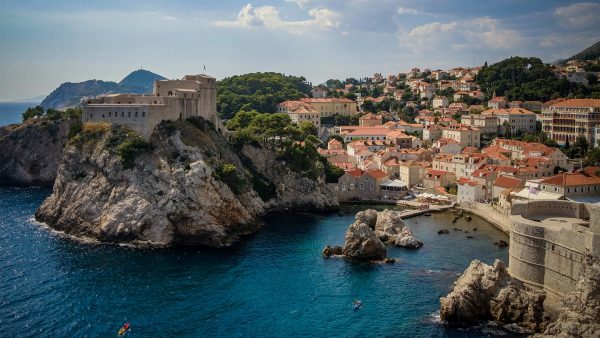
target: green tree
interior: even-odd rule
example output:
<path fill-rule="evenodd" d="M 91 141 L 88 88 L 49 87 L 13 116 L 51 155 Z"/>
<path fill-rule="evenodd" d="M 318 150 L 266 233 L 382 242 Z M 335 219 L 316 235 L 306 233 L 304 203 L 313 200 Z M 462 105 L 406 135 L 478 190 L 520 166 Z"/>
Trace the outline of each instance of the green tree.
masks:
<path fill-rule="evenodd" d="M 217 82 L 217 109 L 221 118 L 230 119 L 239 111 L 249 111 L 254 110 L 267 113 L 275 113 L 278 103 L 288 100 L 297 100 L 308 95 L 311 89 L 311 86 L 304 77 L 288 76 L 278 73 L 251 73 L 229 77 Z"/>
<path fill-rule="evenodd" d="M 585 136 L 581 135 L 579 135 L 576 139 L 576 141 L 574 145 L 575 148 L 579 149 L 579 154 L 580 152 L 581 157 L 585 157 L 585 155 L 589 147 L 589 144 Z"/>
<path fill-rule="evenodd" d="M 40 117 L 44 115 L 44 109 L 43 107 L 38 105 L 39 106 L 31 107 L 27 108 L 25 112 L 23 112 L 22 117 L 23 121 L 25 121 L 31 118 L 38 117 Z"/>
<path fill-rule="evenodd" d="M 318 131 L 316 127 L 312 122 L 308 121 L 304 121 L 302 122 L 301 122 L 299 126 L 298 126 L 300 130 L 302 139 L 304 139 L 308 136 L 311 135 L 316 136 L 318 135 Z"/>
<path fill-rule="evenodd" d="M 244 128 L 248 127 L 250 124 L 259 113 L 255 109 L 250 111 L 241 111 L 235 114 L 233 118 L 227 121 L 226 125 L 227 129 L 233 131 Z"/>

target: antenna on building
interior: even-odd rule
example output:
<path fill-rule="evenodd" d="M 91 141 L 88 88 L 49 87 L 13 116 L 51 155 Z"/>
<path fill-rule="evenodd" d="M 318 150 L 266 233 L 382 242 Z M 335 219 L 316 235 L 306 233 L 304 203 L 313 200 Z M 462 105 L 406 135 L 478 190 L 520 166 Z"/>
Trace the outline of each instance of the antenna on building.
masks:
<path fill-rule="evenodd" d="M 204 71 L 203 75 L 206 75 L 206 67 L 204 63 L 203 66 L 203 71 Z"/>

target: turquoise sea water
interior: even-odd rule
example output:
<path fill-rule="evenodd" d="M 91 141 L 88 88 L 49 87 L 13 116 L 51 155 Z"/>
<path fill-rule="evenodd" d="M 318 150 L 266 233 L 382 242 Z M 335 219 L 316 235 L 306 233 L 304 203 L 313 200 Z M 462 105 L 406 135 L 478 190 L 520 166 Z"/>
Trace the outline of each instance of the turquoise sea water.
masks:
<path fill-rule="evenodd" d="M 496 257 L 507 261 L 508 250 L 492 245 L 498 239 L 507 237 L 476 216 L 470 224 L 461 219 L 457 224 L 450 224 L 451 215 L 441 214 L 407 220 L 416 236 L 426 244 L 419 250 L 389 248 L 388 255 L 400 260 L 394 265 L 357 264 L 340 259 L 323 259 L 320 252 L 326 244 L 342 244 L 345 231 L 356 211 L 365 207 L 348 207 L 341 213 L 324 216 L 308 215 L 277 215 L 269 217 L 264 228 L 237 247 L 221 251 L 190 248 L 167 250 L 139 250 L 121 246 L 78 243 L 54 234 L 30 221 L 35 209 L 50 192 L 47 188 L 5 188 L 0 188 L 0 331 L 0 337 L 36 336 L 49 337 L 92 337 L 113 336 L 125 321 L 132 323 L 128 336 L 145 337 L 313 336 L 370 337 L 472 337 L 506 335 L 501 331 L 487 327 L 465 330 L 447 328 L 435 320 L 440 296 L 444 296 L 457 277 L 475 257 L 491 264 Z M 355 298 L 363 300 L 363 308 L 354 312 L 351 305 Z M 466 238 L 466 233 L 451 230 L 456 227 L 471 230 L 472 239 Z M 449 235 L 438 235 L 436 231 L 444 227 L 451 229 Z"/>
<path fill-rule="evenodd" d="M 38 101 L 34 102 L 0 102 L 0 126 L 2 126 L 16 123 L 20 123 L 22 120 L 22 113 L 29 107 L 33 107 L 39 104 L 41 102 Z"/>

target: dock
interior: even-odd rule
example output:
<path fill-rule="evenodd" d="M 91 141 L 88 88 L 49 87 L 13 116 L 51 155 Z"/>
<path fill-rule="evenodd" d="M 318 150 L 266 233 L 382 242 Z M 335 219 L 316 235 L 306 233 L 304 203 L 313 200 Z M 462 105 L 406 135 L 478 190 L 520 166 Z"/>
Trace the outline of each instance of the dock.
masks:
<path fill-rule="evenodd" d="M 421 215 L 427 213 L 437 212 L 449 210 L 453 208 L 453 205 L 436 205 L 428 204 L 429 208 L 427 209 L 417 209 L 405 210 L 401 211 L 401 219 L 405 219 Z M 427 205 L 419 202 L 409 201 L 398 201 L 397 205 L 405 205 L 413 207 L 420 207 L 423 205 Z"/>

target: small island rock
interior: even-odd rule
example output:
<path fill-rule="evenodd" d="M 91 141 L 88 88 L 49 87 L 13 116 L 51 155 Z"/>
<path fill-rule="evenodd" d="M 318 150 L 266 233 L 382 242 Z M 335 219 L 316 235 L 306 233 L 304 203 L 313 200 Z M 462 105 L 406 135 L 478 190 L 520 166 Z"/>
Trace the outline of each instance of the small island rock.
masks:
<path fill-rule="evenodd" d="M 345 243 L 343 249 L 343 254 L 349 258 L 362 261 L 368 261 L 383 260 L 386 256 L 386 249 L 384 245 L 375 234 L 371 228 L 365 223 L 357 221 L 348 228 L 345 238 Z"/>

